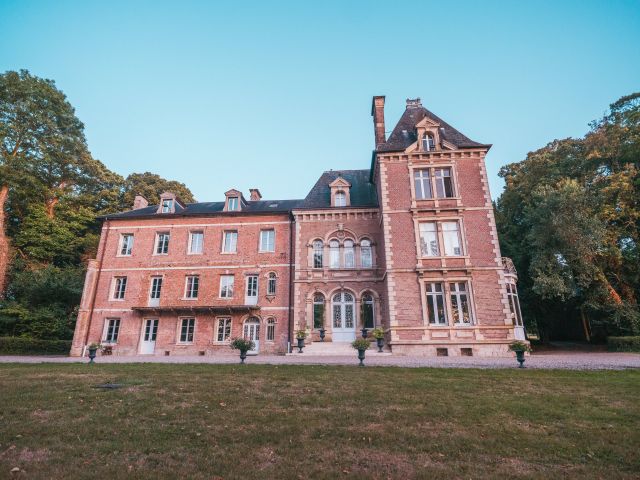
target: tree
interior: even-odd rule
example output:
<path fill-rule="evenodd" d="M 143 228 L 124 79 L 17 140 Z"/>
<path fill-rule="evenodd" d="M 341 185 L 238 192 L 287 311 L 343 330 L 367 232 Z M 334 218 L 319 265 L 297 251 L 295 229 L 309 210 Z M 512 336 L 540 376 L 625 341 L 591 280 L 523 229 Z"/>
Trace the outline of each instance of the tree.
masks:
<path fill-rule="evenodd" d="M 130 208 L 134 201 L 136 195 L 141 195 L 147 199 L 150 204 L 158 204 L 162 193 L 168 191 L 175 193 L 183 202 L 190 203 L 196 202 L 193 195 L 189 189 L 184 184 L 177 181 L 165 179 L 156 174 L 146 172 L 144 173 L 135 173 L 131 174 L 126 178 L 124 189 L 125 190 L 123 202 L 125 208 Z"/>

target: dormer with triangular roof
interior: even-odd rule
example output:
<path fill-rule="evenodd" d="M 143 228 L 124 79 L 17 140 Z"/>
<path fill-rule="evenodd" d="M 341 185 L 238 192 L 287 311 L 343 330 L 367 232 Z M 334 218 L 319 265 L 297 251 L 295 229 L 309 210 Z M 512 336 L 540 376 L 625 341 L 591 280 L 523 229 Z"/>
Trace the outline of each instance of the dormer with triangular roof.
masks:
<path fill-rule="evenodd" d="M 225 200 L 224 211 L 231 212 L 238 212 L 243 210 L 246 205 L 246 201 L 243 196 L 241 192 L 235 189 L 231 189 L 225 193 Z"/>
<path fill-rule="evenodd" d="M 351 205 L 350 198 L 350 192 L 351 184 L 341 176 L 338 176 L 335 180 L 330 183 L 329 186 L 331 194 L 331 207 L 347 207 Z"/>

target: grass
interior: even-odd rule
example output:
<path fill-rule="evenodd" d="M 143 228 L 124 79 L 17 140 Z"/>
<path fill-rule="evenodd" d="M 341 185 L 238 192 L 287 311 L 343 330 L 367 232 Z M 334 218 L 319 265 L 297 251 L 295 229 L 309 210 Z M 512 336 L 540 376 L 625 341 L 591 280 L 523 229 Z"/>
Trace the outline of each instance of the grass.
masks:
<path fill-rule="evenodd" d="M 370 368 L 309 366 L 263 366 L 134 364 L 118 365 L 0 365 L 0 478 L 247 478 L 405 478 L 638 478 L 640 474 L 640 370 L 583 372 L 577 371 Z M 100 390 L 91 387 L 108 381 L 126 384 L 119 390 Z M 9 474 L 15 466 L 23 471 Z"/>

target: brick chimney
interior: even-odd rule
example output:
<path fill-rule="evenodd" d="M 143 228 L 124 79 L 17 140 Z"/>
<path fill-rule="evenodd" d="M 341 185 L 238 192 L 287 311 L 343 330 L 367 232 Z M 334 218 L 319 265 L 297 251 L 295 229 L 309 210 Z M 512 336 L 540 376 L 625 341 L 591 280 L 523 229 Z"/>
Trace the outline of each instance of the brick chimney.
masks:
<path fill-rule="evenodd" d="M 135 210 L 147 207 L 149 203 L 148 202 L 144 197 L 140 195 L 136 195 L 133 206 L 133 210 Z"/>
<path fill-rule="evenodd" d="M 248 190 L 250 191 L 250 200 L 253 201 L 257 201 L 261 200 L 262 196 L 259 190 L 259 189 L 256 188 Z"/>
<path fill-rule="evenodd" d="M 385 131 L 384 108 L 385 100 L 385 96 L 375 96 L 373 97 L 371 114 L 373 117 L 375 137 L 375 144 L 376 148 L 382 144 L 386 142 Z"/>

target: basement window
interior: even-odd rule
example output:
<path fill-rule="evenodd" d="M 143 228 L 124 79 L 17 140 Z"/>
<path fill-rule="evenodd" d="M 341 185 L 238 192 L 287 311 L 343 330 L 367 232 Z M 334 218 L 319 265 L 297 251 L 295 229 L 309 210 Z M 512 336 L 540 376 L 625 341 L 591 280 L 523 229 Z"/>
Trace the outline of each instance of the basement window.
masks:
<path fill-rule="evenodd" d="M 436 349 L 437 353 L 437 356 L 448 356 L 448 349 L 446 348 L 438 348 Z"/>

